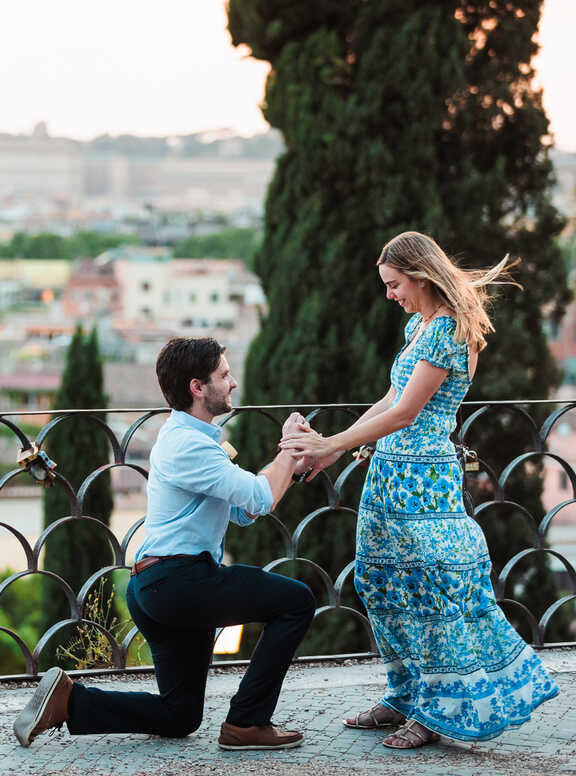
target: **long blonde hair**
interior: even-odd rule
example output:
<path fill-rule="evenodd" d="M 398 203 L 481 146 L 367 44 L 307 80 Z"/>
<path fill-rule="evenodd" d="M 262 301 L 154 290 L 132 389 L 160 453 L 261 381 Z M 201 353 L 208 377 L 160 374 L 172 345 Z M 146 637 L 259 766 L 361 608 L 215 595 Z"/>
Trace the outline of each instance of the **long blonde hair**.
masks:
<path fill-rule="evenodd" d="M 429 282 L 442 302 L 455 317 L 457 324 L 454 337 L 457 342 L 467 342 L 472 350 L 480 352 L 486 345 L 485 334 L 495 330 L 486 310 L 489 300 L 489 295 L 485 287 L 490 284 L 523 286 L 510 278 L 508 270 L 520 262 L 520 258 L 510 264 L 508 254 L 492 268 L 485 270 L 467 270 L 459 268 L 444 252 L 432 238 L 417 232 L 409 231 L 397 235 L 385 245 L 376 265 L 385 264 L 414 279 Z"/>

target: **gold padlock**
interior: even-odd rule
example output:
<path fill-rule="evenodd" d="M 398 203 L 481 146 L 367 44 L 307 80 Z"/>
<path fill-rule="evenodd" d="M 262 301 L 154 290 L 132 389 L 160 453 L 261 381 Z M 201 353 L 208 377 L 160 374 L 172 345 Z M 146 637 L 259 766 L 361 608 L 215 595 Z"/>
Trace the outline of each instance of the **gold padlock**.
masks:
<path fill-rule="evenodd" d="M 38 456 L 39 449 L 36 442 L 32 442 L 32 446 L 29 448 L 21 448 L 18 453 L 17 460 L 17 465 L 22 468 L 26 467 L 30 463 L 35 460 Z"/>
<path fill-rule="evenodd" d="M 472 472 L 479 471 L 480 467 L 477 453 L 473 450 L 465 448 L 464 450 L 465 464 L 465 472 Z"/>

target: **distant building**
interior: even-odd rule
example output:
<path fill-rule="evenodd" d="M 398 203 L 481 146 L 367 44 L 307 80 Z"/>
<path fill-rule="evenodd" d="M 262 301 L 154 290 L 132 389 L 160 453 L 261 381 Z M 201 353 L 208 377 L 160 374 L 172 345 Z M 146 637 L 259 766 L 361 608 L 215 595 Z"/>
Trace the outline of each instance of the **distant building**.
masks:
<path fill-rule="evenodd" d="M 273 174 L 275 162 L 271 159 L 230 158 L 225 156 L 203 157 L 133 157 L 85 151 L 83 195 L 87 198 L 107 199 L 111 202 L 152 202 L 159 206 L 189 211 L 200 210 L 208 212 L 235 212 L 246 208 L 261 213 L 268 184 Z"/>
<path fill-rule="evenodd" d="M 44 292 L 51 291 L 52 295 L 59 294 L 64 287 L 72 270 L 72 265 L 68 260 L 50 259 L 41 260 L 29 259 L 0 259 L 0 282 L 20 286 L 20 298 L 40 301 L 43 297 Z"/>
<path fill-rule="evenodd" d="M 79 202 L 83 196 L 84 163 L 81 145 L 77 141 L 61 138 L 49 138 L 45 132 L 36 131 L 32 136 L 19 135 L 15 136 L 0 135 L 0 195 L 27 196 L 31 194 L 42 195 L 55 199 L 59 198 L 71 202 Z"/>
<path fill-rule="evenodd" d="M 0 309 L 6 309 L 16 304 L 24 299 L 25 294 L 23 282 L 19 279 L 0 279 Z"/>
<path fill-rule="evenodd" d="M 54 402 L 60 383 L 60 375 L 29 372 L 19 370 L 8 374 L 0 374 L 0 406 L 3 411 L 17 410 L 30 411 L 44 410 L 46 414 L 41 414 L 30 416 L 16 416 L 11 419 L 17 423 L 22 421 L 32 425 L 42 426 L 49 421 L 50 417 L 48 410 L 54 406 Z"/>
<path fill-rule="evenodd" d="M 227 259 L 171 259 L 170 255 L 161 249 L 131 249 L 116 253 L 114 265 L 121 296 L 122 317 L 129 321 L 137 320 L 150 321 L 180 328 L 214 328 L 233 329 L 239 321 L 243 307 L 262 305 L 265 301 L 257 278 L 249 272 L 243 261 Z"/>
<path fill-rule="evenodd" d="M 553 200 L 556 207 L 569 219 L 568 230 L 571 234 L 576 234 L 576 153 L 572 153 L 555 150 L 551 154 L 551 158 L 554 165 L 554 171 L 556 179 L 556 184 L 553 190 Z"/>
<path fill-rule="evenodd" d="M 542 497 L 544 507 L 547 512 L 557 505 L 569 501 L 573 498 L 573 491 L 567 472 L 554 459 L 547 457 L 543 459 L 544 477 L 544 486 Z M 572 469 L 576 471 L 576 425 L 568 412 L 555 426 L 547 440 L 547 451 L 556 454 L 566 461 Z M 576 503 L 571 503 L 562 508 L 554 519 L 554 525 L 563 524 L 571 524 L 576 525 Z"/>
<path fill-rule="evenodd" d="M 92 260 L 82 260 L 76 264 L 65 286 L 62 297 L 62 312 L 64 316 L 74 319 L 97 319 L 102 317 L 118 315 L 121 311 L 121 303 L 120 288 L 113 264 L 109 263 L 102 264 Z"/>
<path fill-rule="evenodd" d="M 0 233 L 6 241 L 17 231 L 35 232 L 49 231 L 68 236 L 79 228 L 110 232 L 124 231 L 131 227 L 149 244 L 173 244 L 186 238 L 198 216 L 225 213 L 232 224 L 260 224 L 266 191 L 275 168 L 275 159 L 282 152 L 283 146 L 280 132 L 272 131 L 250 138 L 237 137 L 228 131 L 225 136 L 209 137 L 206 133 L 175 138 L 101 137 L 89 142 L 50 137 L 45 124 L 39 124 L 31 135 L 0 133 Z M 150 206 L 158 213 L 180 215 L 182 220 L 141 218 L 143 207 Z"/>
<path fill-rule="evenodd" d="M 557 363 L 563 371 L 563 384 L 569 386 L 576 386 L 576 302 L 572 301 L 568 306 L 562 319 L 558 324 L 546 320 L 546 332 L 548 339 L 548 346 Z"/>

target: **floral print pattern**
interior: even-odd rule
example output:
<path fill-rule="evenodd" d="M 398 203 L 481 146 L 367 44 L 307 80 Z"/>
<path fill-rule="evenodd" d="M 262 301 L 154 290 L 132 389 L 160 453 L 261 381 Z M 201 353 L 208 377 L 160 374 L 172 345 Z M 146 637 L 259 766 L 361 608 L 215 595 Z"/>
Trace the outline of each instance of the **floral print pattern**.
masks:
<path fill-rule="evenodd" d="M 490 580 L 491 563 L 483 532 L 465 510 L 462 495 L 462 472 L 450 435 L 456 424 L 456 412 L 469 387 L 467 345 L 454 343 L 455 320 L 447 315 L 434 319 L 402 358 L 421 320 L 419 313 L 411 318 L 406 328 L 406 345 L 395 360 L 391 376 L 398 400 L 418 360 L 423 359 L 448 371 L 447 379 L 410 426 L 379 440 L 365 482 L 359 510 L 355 586 L 366 608 L 381 655 L 387 667 L 388 691 L 381 702 L 445 736 L 468 741 L 489 739 L 530 719 L 531 711 L 559 691 L 532 648 L 525 643 L 508 622 L 497 603 Z"/>

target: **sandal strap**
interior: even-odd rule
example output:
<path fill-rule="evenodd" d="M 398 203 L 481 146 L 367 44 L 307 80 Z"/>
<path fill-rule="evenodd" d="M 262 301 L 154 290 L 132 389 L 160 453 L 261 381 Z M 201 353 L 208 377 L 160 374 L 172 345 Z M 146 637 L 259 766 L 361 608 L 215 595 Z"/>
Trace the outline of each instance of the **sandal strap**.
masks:
<path fill-rule="evenodd" d="M 393 733 L 393 737 L 399 738 L 411 744 L 416 744 L 417 746 L 421 745 L 413 739 L 414 735 L 423 744 L 427 743 L 427 739 L 422 736 L 421 734 L 414 730 L 410 729 L 404 729 L 402 728 Z"/>
<path fill-rule="evenodd" d="M 371 719 L 374 726 L 374 727 L 378 727 L 382 722 L 376 715 L 376 711 L 380 708 L 384 708 L 379 704 L 377 704 L 369 710 L 369 714 Z"/>
<path fill-rule="evenodd" d="M 413 727 L 420 724 L 415 720 L 411 720 L 405 724 L 394 733 L 392 735 L 410 743 L 420 745 L 408 736 L 415 736 L 423 744 L 427 743 L 434 738 L 431 730 L 429 738 Z"/>
<path fill-rule="evenodd" d="M 405 716 L 391 707 L 385 706 L 379 703 L 368 710 L 359 712 L 351 719 L 354 727 L 367 727 L 371 726 L 377 728 L 387 725 L 392 725 L 401 724 L 406 722 Z M 385 712 L 387 717 L 378 716 L 378 712 Z"/>
<path fill-rule="evenodd" d="M 368 713 L 370 716 L 372 723 L 374 727 L 378 727 L 380 723 L 377 718 L 375 712 L 375 711 L 377 707 L 373 707 Z"/>
<path fill-rule="evenodd" d="M 376 704 L 369 712 L 373 723 L 375 727 L 382 725 L 384 721 L 376 716 L 376 711 L 383 710 L 388 713 L 388 717 L 385 721 L 386 723 L 393 724 L 405 721 L 405 718 L 402 714 L 391 707 L 380 704 Z"/>

